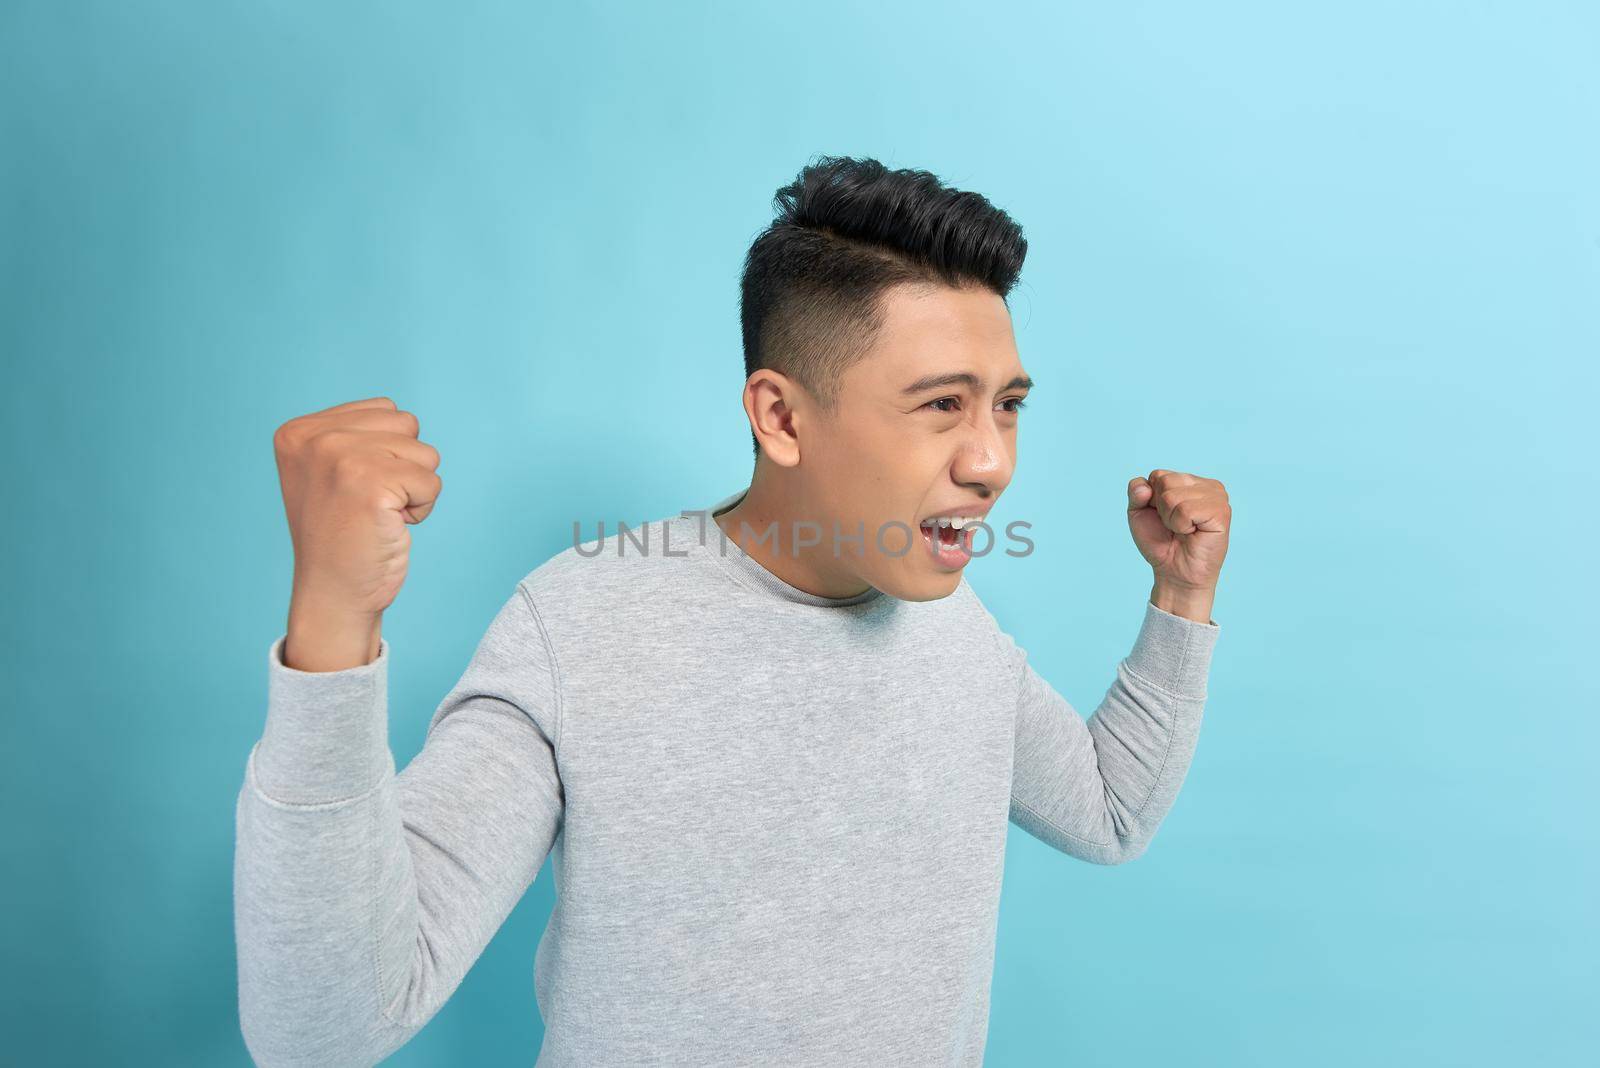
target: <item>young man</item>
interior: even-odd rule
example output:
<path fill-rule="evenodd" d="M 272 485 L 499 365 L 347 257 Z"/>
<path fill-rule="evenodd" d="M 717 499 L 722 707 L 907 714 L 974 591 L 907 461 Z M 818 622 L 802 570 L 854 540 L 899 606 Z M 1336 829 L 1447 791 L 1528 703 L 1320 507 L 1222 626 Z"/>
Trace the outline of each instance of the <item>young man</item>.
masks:
<path fill-rule="evenodd" d="M 400 1047 L 440 1009 L 551 854 L 558 899 L 535 956 L 536 997 L 546 1028 L 538 1065 L 981 1065 L 1008 818 L 1065 854 L 1103 865 L 1140 856 L 1173 803 L 1195 748 L 1217 627 L 1209 617 L 1231 515 L 1221 483 L 1162 469 L 1128 483 L 1128 523 L 1155 577 L 1138 636 L 1087 724 L 1031 666 L 963 578 L 976 527 L 1013 477 L 1021 400 L 1029 390 L 1004 303 L 1027 250 L 1019 227 L 981 196 L 868 160 L 823 158 L 777 194 L 778 218 L 751 246 L 744 273 L 745 408 L 758 454 L 750 486 L 718 503 L 569 547 L 519 580 L 433 717 L 423 750 L 397 775 L 387 740 L 387 646 L 379 626 L 405 575 L 409 526 L 428 515 L 439 492 L 438 453 L 418 439 L 418 420 L 384 397 L 341 405 L 286 422 L 274 439 L 296 559 L 287 631 L 269 647 L 266 728 L 248 758 L 237 810 L 236 911 L 242 1033 L 260 1064 L 368 1065 Z"/>

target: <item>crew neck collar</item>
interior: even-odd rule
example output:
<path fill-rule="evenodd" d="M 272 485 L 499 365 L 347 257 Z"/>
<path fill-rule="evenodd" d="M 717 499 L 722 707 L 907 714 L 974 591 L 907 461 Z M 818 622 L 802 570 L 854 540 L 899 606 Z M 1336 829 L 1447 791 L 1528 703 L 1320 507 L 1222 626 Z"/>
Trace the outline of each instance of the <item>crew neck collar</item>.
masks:
<path fill-rule="evenodd" d="M 882 591 L 872 587 L 858 595 L 840 598 L 824 597 L 796 587 L 768 569 L 765 565 L 722 531 L 713 518 L 736 505 L 749 492 L 747 487 L 711 505 L 704 517 L 694 516 L 680 517 L 680 521 L 693 525 L 703 520 L 704 537 L 692 539 L 694 551 L 707 556 L 718 564 L 743 585 L 787 601 L 819 607 L 847 607 L 877 602 L 885 596 Z"/>

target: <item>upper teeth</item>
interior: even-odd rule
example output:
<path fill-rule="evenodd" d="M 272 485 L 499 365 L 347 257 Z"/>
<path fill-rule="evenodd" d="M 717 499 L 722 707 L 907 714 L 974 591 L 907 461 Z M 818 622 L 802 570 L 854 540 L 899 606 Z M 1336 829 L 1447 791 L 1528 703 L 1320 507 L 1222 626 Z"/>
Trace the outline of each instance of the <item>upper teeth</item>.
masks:
<path fill-rule="evenodd" d="M 953 516 L 955 517 L 936 517 L 928 521 L 929 525 L 944 527 L 952 527 L 956 529 L 961 529 L 970 524 L 981 522 L 981 517 Z"/>

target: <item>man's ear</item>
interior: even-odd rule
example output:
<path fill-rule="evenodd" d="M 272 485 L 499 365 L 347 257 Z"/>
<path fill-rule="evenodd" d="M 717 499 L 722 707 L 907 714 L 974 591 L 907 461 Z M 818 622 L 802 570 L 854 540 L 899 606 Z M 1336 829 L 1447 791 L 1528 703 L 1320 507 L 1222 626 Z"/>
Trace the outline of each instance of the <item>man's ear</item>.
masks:
<path fill-rule="evenodd" d="M 744 387 L 743 402 L 752 431 L 766 456 L 781 466 L 790 467 L 797 465 L 800 458 L 797 406 L 793 402 L 801 391 L 799 384 L 778 372 L 768 369 L 761 369 L 750 375 Z"/>

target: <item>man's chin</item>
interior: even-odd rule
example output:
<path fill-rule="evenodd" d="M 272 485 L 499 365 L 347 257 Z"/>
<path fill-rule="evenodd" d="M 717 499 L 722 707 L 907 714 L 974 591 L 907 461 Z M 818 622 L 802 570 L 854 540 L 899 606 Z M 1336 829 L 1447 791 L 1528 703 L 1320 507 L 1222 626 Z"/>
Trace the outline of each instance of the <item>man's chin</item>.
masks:
<path fill-rule="evenodd" d="M 873 583 L 880 591 L 906 601 L 932 601 L 950 596 L 959 586 L 963 570 L 945 571 L 925 570 L 915 575 L 897 574 L 881 583 Z"/>

